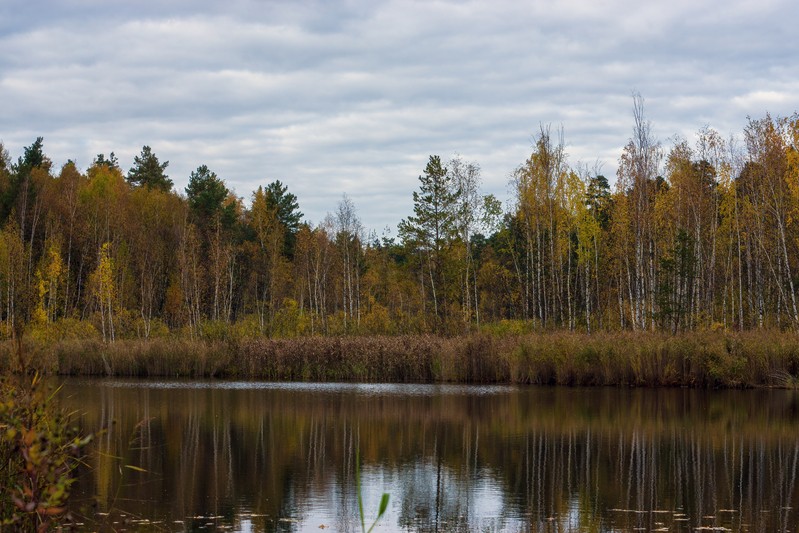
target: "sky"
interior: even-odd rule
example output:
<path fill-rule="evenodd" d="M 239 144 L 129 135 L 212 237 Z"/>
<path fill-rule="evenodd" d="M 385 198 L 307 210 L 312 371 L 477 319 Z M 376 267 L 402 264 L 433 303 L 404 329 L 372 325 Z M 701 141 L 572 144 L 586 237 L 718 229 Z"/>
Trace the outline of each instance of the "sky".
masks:
<path fill-rule="evenodd" d="M 307 221 L 318 224 L 347 195 L 353 202 L 364 227 L 380 235 L 413 213 L 412 194 L 431 154 L 447 160 L 456 155 L 481 166 L 482 190 L 510 203 L 509 176 L 530 154 L 535 137 L 543 126 L 562 131 L 570 165 L 585 165 L 613 177 L 622 149 L 632 134 L 632 93 L 640 93 L 654 135 L 667 148 L 677 136 L 691 140 L 700 128 L 709 126 L 725 136 L 741 133 L 748 117 L 787 116 L 799 110 L 799 3 L 794 0 L 648 0 L 451 1 L 93 0 L 0 0 L 0 139 L 15 160 L 38 136 L 44 137 L 44 150 L 59 169 L 69 158 L 85 170 L 97 154 L 115 152 L 125 173 L 144 144 L 151 146 L 181 193 L 192 171 L 204 163 L 247 203 L 256 187 L 280 179 L 297 198 Z"/>

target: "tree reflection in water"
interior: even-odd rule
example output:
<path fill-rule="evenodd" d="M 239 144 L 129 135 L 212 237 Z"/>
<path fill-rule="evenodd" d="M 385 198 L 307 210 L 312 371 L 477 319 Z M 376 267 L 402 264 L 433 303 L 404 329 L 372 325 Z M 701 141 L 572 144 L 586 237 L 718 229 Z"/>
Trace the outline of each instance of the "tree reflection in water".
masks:
<path fill-rule="evenodd" d="M 525 530 L 542 531 L 693 530 L 699 527 L 722 527 L 738 531 L 796 530 L 796 481 L 799 458 L 799 397 L 792 391 L 706 391 L 427 386 L 298 385 L 254 383 L 109 381 L 68 380 L 61 401 L 81 413 L 83 425 L 111 428 L 96 444 L 97 453 L 80 481 L 79 492 L 84 501 L 96 500 L 99 517 L 92 510 L 87 520 L 119 520 L 118 529 L 157 520 L 166 529 L 227 528 L 240 531 L 314 530 L 320 526 L 355 531 L 359 526 L 354 477 L 355 446 L 360 446 L 365 514 L 376 513 L 381 492 L 391 493 L 391 505 L 378 530 Z"/>

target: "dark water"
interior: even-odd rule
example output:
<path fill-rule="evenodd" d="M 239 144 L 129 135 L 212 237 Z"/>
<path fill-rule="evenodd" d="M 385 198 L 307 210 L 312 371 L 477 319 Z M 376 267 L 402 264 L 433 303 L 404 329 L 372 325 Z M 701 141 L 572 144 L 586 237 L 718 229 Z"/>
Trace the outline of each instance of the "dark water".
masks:
<path fill-rule="evenodd" d="M 107 427 L 79 484 L 76 497 L 85 507 L 84 524 L 94 529 L 188 531 L 359 531 L 355 466 L 358 455 L 366 519 L 375 517 L 382 491 L 391 494 L 388 512 L 373 531 L 798 531 L 799 395 L 793 391 L 705 391 L 328 384 L 323 385 L 226 382 L 85 381 L 67 381 L 61 401 L 78 412 L 86 428 Z"/>

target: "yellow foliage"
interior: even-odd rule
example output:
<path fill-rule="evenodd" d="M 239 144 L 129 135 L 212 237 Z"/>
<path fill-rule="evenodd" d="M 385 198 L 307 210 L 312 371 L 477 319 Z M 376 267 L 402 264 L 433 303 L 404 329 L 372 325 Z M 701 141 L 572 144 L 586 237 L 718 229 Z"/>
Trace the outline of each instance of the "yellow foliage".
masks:
<path fill-rule="evenodd" d="M 388 309 L 379 303 L 373 302 L 370 307 L 369 312 L 364 315 L 361 321 L 361 328 L 366 332 L 373 334 L 385 334 L 392 333 L 392 325 Z"/>
<path fill-rule="evenodd" d="M 280 309 L 275 316 L 272 327 L 272 332 L 275 337 L 295 337 L 303 335 L 310 332 L 310 318 L 304 313 L 300 311 L 297 301 L 291 298 L 284 298 Z"/>
<path fill-rule="evenodd" d="M 97 267 L 90 277 L 90 284 L 93 295 L 101 306 L 113 307 L 116 299 L 116 291 L 114 279 L 114 263 L 111 254 L 111 243 L 107 242 L 101 246 L 99 254 L 99 259 Z"/>

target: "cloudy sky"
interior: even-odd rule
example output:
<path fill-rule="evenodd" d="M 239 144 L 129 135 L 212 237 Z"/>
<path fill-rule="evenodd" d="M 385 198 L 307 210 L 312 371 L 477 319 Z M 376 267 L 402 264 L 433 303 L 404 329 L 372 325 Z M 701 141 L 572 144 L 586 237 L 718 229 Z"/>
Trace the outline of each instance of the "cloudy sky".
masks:
<path fill-rule="evenodd" d="M 667 147 L 674 134 L 689 138 L 706 124 L 726 136 L 742 131 L 747 116 L 788 115 L 799 109 L 799 3 L 794 0 L 583 0 L 447 2 L 440 1 L 104 0 L 0 0 L 0 138 L 15 159 L 38 136 L 44 136 L 45 150 L 58 167 L 70 158 L 85 170 L 96 154 L 114 151 L 126 171 L 144 144 L 150 145 L 181 192 L 194 168 L 205 163 L 247 201 L 256 187 L 280 178 L 297 195 L 307 219 L 318 223 L 347 194 L 352 199 L 365 226 L 378 232 L 412 213 L 411 195 L 430 153 L 447 159 L 456 153 L 481 165 L 484 190 L 508 199 L 508 176 L 529 154 L 533 137 L 543 123 L 563 128 L 570 163 L 601 164 L 605 175 L 614 175 L 620 151 L 632 132 L 632 91 L 642 93 L 654 133 Z"/>

